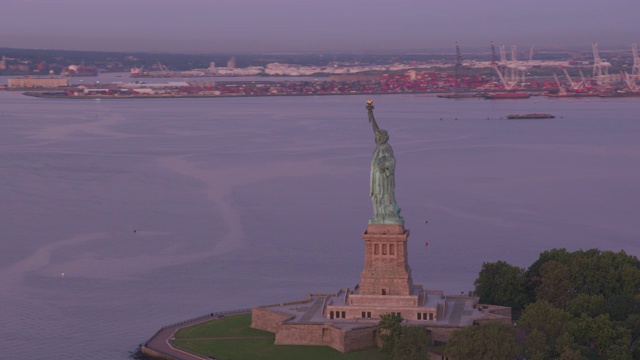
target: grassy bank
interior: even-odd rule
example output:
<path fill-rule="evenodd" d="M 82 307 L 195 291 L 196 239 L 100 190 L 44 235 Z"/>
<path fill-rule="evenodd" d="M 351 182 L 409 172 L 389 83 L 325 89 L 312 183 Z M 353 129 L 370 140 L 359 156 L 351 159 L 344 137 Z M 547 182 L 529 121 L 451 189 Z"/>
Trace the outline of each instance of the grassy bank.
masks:
<path fill-rule="evenodd" d="M 331 348 L 322 346 L 274 345 L 275 337 L 273 333 L 250 328 L 251 314 L 242 314 L 211 321 L 183 329 L 176 333 L 175 340 L 170 341 L 173 347 L 205 357 L 210 356 L 220 360 L 254 359 L 267 360 L 329 359 L 346 360 L 388 360 L 389 358 L 375 349 L 343 354 Z"/>

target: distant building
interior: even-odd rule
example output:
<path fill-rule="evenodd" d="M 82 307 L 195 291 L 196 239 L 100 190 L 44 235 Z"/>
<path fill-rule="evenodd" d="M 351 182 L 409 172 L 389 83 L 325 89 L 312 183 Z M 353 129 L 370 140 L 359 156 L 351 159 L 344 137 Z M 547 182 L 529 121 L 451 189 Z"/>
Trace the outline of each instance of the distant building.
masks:
<path fill-rule="evenodd" d="M 48 88 L 65 87 L 69 86 L 68 79 L 58 78 L 34 78 L 28 77 L 26 78 L 12 78 L 8 79 L 8 89 L 17 88 Z"/>
<path fill-rule="evenodd" d="M 231 57 L 227 62 L 227 67 L 230 68 L 236 68 L 237 66 L 235 57 Z"/>

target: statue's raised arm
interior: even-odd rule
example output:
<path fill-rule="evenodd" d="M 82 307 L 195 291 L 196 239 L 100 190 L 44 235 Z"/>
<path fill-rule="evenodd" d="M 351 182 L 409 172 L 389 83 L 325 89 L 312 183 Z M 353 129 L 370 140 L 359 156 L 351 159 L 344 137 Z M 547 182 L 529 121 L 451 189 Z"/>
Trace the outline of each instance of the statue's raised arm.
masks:
<path fill-rule="evenodd" d="M 375 134 L 379 129 L 373 113 L 374 106 L 373 105 L 373 100 L 367 100 L 367 103 L 366 108 L 368 111 L 368 115 L 369 121 L 372 125 L 374 133 Z"/>

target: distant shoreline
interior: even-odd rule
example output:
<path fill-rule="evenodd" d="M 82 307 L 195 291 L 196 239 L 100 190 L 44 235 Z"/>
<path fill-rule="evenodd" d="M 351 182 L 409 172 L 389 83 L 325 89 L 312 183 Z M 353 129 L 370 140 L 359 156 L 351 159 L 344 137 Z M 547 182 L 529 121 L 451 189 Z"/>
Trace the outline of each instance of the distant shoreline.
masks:
<path fill-rule="evenodd" d="M 334 93 L 315 93 L 293 94 L 176 94 L 128 95 L 68 95 L 64 93 L 45 91 L 28 91 L 22 93 L 23 95 L 40 98 L 70 100 L 124 100 L 147 99 L 167 99 L 190 98 L 237 98 L 260 97 L 299 97 L 322 96 L 366 95 L 415 95 L 436 96 L 442 94 L 447 94 L 451 92 L 440 92 L 436 91 L 426 92 L 356 92 Z M 593 94 L 588 97 L 597 97 L 604 98 L 619 97 L 623 98 L 630 97 L 640 97 L 640 94 L 634 93 L 605 93 L 603 94 Z M 486 99 L 481 92 L 467 92 L 471 94 L 478 94 L 478 96 L 455 98 L 455 100 L 478 99 Z M 544 91 L 526 90 L 532 97 L 545 96 Z M 525 98 L 520 100 L 526 100 Z"/>
<path fill-rule="evenodd" d="M 45 92 L 24 92 L 23 95 L 34 97 L 53 99 L 86 100 L 104 99 L 108 100 L 151 99 L 189 98 L 235 98 L 258 97 L 293 97 L 298 96 L 302 97 L 317 96 L 332 96 L 355 95 L 406 95 L 410 94 L 431 95 L 441 94 L 438 92 L 431 92 L 427 93 L 423 92 L 369 92 L 347 93 L 336 93 L 294 94 L 266 94 L 260 95 L 256 94 L 244 95 L 246 94 L 234 95 L 229 94 L 211 95 L 198 95 L 194 94 L 176 95 L 115 95 L 80 95 L 76 96 L 63 94 L 48 94 Z"/>

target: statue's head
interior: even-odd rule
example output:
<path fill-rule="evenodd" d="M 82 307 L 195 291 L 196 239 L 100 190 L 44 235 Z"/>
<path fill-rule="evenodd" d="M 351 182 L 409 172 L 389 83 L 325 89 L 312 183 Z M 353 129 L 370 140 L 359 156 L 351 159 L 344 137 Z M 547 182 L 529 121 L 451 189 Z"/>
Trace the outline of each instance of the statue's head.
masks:
<path fill-rule="evenodd" d="M 380 129 L 376 131 L 375 138 L 375 142 L 378 146 L 379 145 L 386 143 L 389 140 L 389 136 L 386 130 L 382 129 Z"/>

